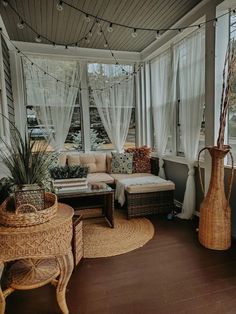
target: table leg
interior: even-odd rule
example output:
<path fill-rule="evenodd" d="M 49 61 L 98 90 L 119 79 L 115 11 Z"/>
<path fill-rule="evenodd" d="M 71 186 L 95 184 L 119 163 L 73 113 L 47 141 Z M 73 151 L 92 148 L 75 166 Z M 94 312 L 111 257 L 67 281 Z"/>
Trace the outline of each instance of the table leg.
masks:
<path fill-rule="evenodd" d="M 70 253 L 64 256 L 61 256 L 57 257 L 57 259 L 60 269 L 60 274 L 56 292 L 57 300 L 59 306 L 61 310 L 64 314 L 68 314 L 69 312 L 66 302 L 66 288 L 72 272 L 73 270 L 73 256 L 71 251 Z"/>
<path fill-rule="evenodd" d="M 107 194 L 103 197 L 105 197 L 105 204 L 104 208 L 105 212 L 105 216 L 111 228 L 114 228 L 114 192 Z"/>
<path fill-rule="evenodd" d="M 1 284 L 0 285 L 0 314 L 4 314 L 5 312 L 5 298 L 2 291 L 1 286 Z M 1 279 L 4 268 L 4 263 L 2 262 L 0 262 L 0 283 L 1 283 Z"/>

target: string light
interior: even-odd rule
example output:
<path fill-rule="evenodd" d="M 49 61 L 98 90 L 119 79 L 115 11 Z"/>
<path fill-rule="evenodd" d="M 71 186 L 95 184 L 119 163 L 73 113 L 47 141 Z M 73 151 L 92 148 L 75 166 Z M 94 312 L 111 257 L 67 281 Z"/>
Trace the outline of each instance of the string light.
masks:
<path fill-rule="evenodd" d="M 7 0 L 3 0 L 2 3 L 4 7 L 7 7 L 8 5 L 8 1 Z"/>
<path fill-rule="evenodd" d="M 39 43 L 43 42 L 42 41 L 42 39 L 40 35 L 37 35 L 37 37 L 35 37 L 35 41 Z"/>
<path fill-rule="evenodd" d="M 85 16 L 85 20 L 88 24 L 91 20 L 88 14 L 86 14 Z"/>
<path fill-rule="evenodd" d="M 78 8 L 71 4 L 61 0 L 57 3 L 63 5 L 65 5 L 69 6 L 69 7 L 74 9 L 85 15 L 85 18 L 86 22 L 90 22 L 92 17 L 93 20 L 94 18 L 94 23 L 98 23 L 97 24 L 99 28 L 101 25 L 101 21 L 108 23 L 113 26 L 114 25 L 134 30 L 131 34 L 134 39 L 139 34 L 136 32 L 140 30 L 145 31 L 149 31 L 156 32 L 160 30 L 161 34 L 166 31 L 174 31 L 178 30 L 180 32 L 185 29 L 194 28 L 200 28 L 201 26 L 210 22 L 217 21 L 217 17 L 216 19 L 211 19 L 201 23 L 202 24 L 195 24 L 187 26 L 183 26 L 183 27 L 178 29 L 174 28 L 162 28 L 158 30 L 156 29 L 150 28 L 134 27 L 127 25 L 110 21 L 106 19 L 102 18 L 86 12 Z M 8 5 L 18 16 L 20 18 L 21 18 L 25 25 L 26 25 L 36 34 L 38 33 L 25 21 L 22 18 L 15 8 L 14 8 L 8 0 L 2 0 L 3 5 L 6 6 Z M 42 38 L 46 40 L 52 44 L 54 42 L 42 35 L 40 35 L 41 37 Z M 219 15 L 218 18 L 219 18 L 229 14 L 229 12 Z M 84 37 L 79 40 L 81 41 L 87 37 L 87 35 L 84 36 Z M 235 13 L 235 9 L 230 9 L 232 10 L 230 11 Z M 99 31 L 97 33 L 99 37 L 101 34 Z M 69 44 L 68 42 L 68 45 L 74 45 L 74 43 Z"/>
<path fill-rule="evenodd" d="M 87 37 L 85 37 L 85 41 L 88 45 L 90 43 L 90 39 Z"/>
<path fill-rule="evenodd" d="M 158 29 L 156 32 L 156 39 L 159 39 L 161 36 L 160 31 Z"/>
<path fill-rule="evenodd" d="M 92 37 L 92 31 L 90 30 L 88 34 L 89 37 Z"/>
<path fill-rule="evenodd" d="M 96 20 L 97 27 L 100 28 L 101 28 L 101 22 L 98 20 Z"/>
<path fill-rule="evenodd" d="M 107 31 L 111 33 L 112 31 L 113 33 L 113 26 L 112 28 L 113 24 L 111 22 L 107 29 Z"/>
<path fill-rule="evenodd" d="M 102 35 L 102 30 L 100 28 L 97 32 L 97 35 L 100 36 Z"/>
<path fill-rule="evenodd" d="M 56 6 L 56 7 L 58 11 L 62 11 L 63 9 L 63 1 L 59 1 Z"/>
<path fill-rule="evenodd" d="M 138 34 L 137 33 L 136 28 L 134 28 L 132 33 L 131 34 L 132 37 L 135 38 L 136 38 Z"/>
<path fill-rule="evenodd" d="M 17 26 L 21 31 L 24 27 L 24 23 L 22 19 L 21 21 L 17 23 Z"/>
<path fill-rule="evenodd" d="M 110 24 L 115 25 L 122 27 L 128 28 L 134 30 L 131 34 L 134 38 L 138 36 L 137 30 L 150 31 L 154 32 L 153 31 L 157 32 L 158 31 L 162 33 L 165 31 L 178 30 L 180 33 L 183 29 L 194 28 L 200 28 L 202 24 L 203 25 L 207 23 L 217 21 L 217 18 L 215 19 L 208 20 L 200 24 L 187 26 L 183 26 L 183 27 L 178 29 L 174 28 L 158 29 L 160 30 L 146 28 L 142 28 L 138 27 L 134 28 L 131 26 L 126 25 L 112 22 L 88 13 L 64 1 L 60 1 L 61 3 L 66 5 L 84 14 L 86 22 L 90 22 L 92 17 L 94 19 L 94 23 L 90 31 L 91 31 L 93 27 L 97 22 L 97 25 L 100 29 L 101 23 L 101 21 L 106 22 Z M 5 7 L 6 6 L 9 5 L 9 6 L 18 16 L 37 36 L 35 39 L 37 42 L 41 42 L 42 38 L 46 40 L 51 43 L 55 48 L 56 44 L 53 41 L 44 36 L 37 33 L 30 24 L 23 20 L 19 13 L 17 11 L 14 7 L 12 7 L 11 3 L 5 0 L 6 1 L 1 1 L 6 3 Z M 114 59 L 116 61 L 117 61 L 115 57 L 110 48 L 105 36 L 104 32 L 101 29 L 101 34 L 103 35 L 105 40 L 104 47 L 105 48 L 109 48 L 111 55 Z M 88 34 L 88 32 L 84 37 L 78 41 L 82 41 L 84 38 L 87 43 L 91 41 L 87 38 Z M 222 17 L 230 13 L 228 12 L 218 16 L 218 18 Z M 76 44 L 74 43 L 68 43 L 67 46 L 70 45 L 74 46 Z M 121 67 L 123 73 L 122 65 L 118 65 Z M 234 11 L 235 14 L 235 9 L 230 12 Z M 125 74 L 128 75 L 128 73 Z M 64 82 L 67 85 L 66 83 Z"/>
<path fill-rule="evenodd" d="M 218 19 L 216 18 L 214 19 L 212 25 L 213 23 L 213 27 L 216 27 Z"/>

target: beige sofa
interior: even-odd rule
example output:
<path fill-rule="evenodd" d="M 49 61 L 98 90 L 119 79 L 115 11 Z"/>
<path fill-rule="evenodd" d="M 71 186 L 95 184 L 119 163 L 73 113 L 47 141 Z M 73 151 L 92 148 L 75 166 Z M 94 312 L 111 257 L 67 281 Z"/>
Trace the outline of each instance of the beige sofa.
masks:
<path fill-rule="evenodd" d="M 70 166 L 79 165 L 85 165 L 89 167 L 89 173 L 87 178 L 89 183 L 93 183 L 104 182 L 108 184 L 116 184 L 117 180 L 129 178 L 134 178 L 146 176 L 155 176 L 150 173 L 137 173 L 127 174 L 111 173 L 111 158 L 112 160 L 111 154 L 99 152 L 89 153 L 78 153 L 70 152 L 72 153 L 67 153 L 60 156 L 60 165 L 65 165 L 66 163 Z"/>
<path fill-rule="evenodd" d="M 60 165 L 65 165 L 66 163 L 70 166 L 79 165 L 85 165 L 89 167 L 89 173 L 87 178 L 89 183 L 95 183 L 104 182 L 115 187 L 127 181 L 126 179 L 130 179 L 133 183 L 124 186 L 124 190 L 126 202 L 125 203 L 127 208 L 128 218 L 162 212 L 169 212 L 174 208 L 173 198 L 175 186 L 173 182 L 169 181 L 163 182 L 164 180 L 151 173 L 135 173 L 129 174 L 111 173 L 111 162 L 112 158 L 110 154 L 100 152 L 88 153 L 79 153 L 69 152 L 60 156 Z M 147 178 L 144 181 L 143 178 Z M 142 179 L 143 183 L 140 183 Z"/>

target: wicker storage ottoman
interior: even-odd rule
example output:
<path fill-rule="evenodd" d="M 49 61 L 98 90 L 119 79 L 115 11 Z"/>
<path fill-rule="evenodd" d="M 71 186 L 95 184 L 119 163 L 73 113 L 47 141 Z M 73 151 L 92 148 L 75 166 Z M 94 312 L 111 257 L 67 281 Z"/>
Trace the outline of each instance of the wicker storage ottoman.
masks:
<path fill-rule="evenodd" d="M 156 184 L 156 186 L 152 185 L 148 186 L 149 185 L 141 186 L 127 187 L 125 191 L 127 214 L 128 218 L 148 215 L 162 213 L 170 213 L 174 208 L 174 191 L 175 187 L 174 183 L 170 183 L 169 185 L 165 184 L 165 186 Z"/>
<path fill-rule="evenodd" d="M 74 214 L 73 219 L 73 232 L 72 245 L 72 249 L 74 260 L 74 267 L 76 267 L 83 256 L 83 238 L 82 221 L 82 217 L 83 216 Z"/>

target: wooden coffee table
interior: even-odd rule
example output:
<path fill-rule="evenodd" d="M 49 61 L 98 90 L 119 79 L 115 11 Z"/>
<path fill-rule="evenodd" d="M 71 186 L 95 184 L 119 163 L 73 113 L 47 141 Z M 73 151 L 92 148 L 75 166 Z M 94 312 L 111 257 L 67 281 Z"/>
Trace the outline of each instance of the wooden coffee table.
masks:
<path fill-rule="evenodd" d="M 102 217 L 105 217 L 110 227 L 114 229 L 114 190 L 107 185 L 102 189 L 92 189 L 90 185 L 87 189 L 79 190 L 71 192 L 57 192 L 58 199 L 62 202 L 67 204 L 73 207 L 76 214 L 83 214 L 86 210 L 99 208 L 102 210 Z M 97 215 L 92 217 L 98 217 Z"/>

